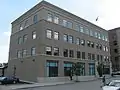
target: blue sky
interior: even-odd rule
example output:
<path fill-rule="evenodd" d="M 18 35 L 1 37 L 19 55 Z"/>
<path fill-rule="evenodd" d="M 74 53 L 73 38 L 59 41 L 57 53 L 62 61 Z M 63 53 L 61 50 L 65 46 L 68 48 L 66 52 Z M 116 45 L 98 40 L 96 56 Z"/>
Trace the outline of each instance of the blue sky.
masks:
<path fill-rule="evenodd" d="M 120 15 L 119 10 L 120 6 L 120 1 L 118 0 L 45 0 L 47 1 L 66 10 L 91 22 L 106 29 L 110 29 L 112 28 L 119 27 L 120 25 L 119 23 L 120 19 Z M 35 5 L 41 1 L 42 0 L 1 0 L 0 5 L 0 39 L 0 63 L 2 62 L 6 62 L 8 61 L 9 43 L 9 38 L 11 30 L 11 22 L 13 21 L 24 13 Z M 98 15 L 99 17 L 99 18 L 98 22 L 95 22 L 95 20 Z"/>

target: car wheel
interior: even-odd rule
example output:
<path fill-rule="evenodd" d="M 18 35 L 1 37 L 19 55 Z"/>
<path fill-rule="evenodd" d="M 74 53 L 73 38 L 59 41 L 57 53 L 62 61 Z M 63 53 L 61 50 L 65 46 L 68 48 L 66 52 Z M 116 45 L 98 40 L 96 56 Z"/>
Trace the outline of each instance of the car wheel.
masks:
<path fill-rule="evenodd" d="M 16 81 L 13 81 L 14 84 L 16 84 Z"/>

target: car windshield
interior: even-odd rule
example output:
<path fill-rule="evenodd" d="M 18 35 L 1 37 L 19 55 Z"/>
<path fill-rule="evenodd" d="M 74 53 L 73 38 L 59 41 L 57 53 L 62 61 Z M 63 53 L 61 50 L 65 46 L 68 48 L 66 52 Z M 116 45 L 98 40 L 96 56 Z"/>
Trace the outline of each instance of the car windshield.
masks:
<path fill-rule="evenodd" d="M 112 82 L 109 84 L 109 86 L 113 86 L 120 87 L 120 82 L 114 82 L 116 81 Z"/>
<path fill-rule="evenodd" d="M 7 77 L 0 77 L 0 80 L 2 80 L 6 78 Z"/>

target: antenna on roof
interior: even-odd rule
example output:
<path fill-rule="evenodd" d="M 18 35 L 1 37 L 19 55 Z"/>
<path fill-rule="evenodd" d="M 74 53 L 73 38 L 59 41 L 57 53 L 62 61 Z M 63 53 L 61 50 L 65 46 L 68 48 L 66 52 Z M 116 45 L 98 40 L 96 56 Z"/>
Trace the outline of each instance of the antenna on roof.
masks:
<path fill-rule="evenodd" d="M 99 17 L 99 15 L 96 19 L 97 22 Z"/>

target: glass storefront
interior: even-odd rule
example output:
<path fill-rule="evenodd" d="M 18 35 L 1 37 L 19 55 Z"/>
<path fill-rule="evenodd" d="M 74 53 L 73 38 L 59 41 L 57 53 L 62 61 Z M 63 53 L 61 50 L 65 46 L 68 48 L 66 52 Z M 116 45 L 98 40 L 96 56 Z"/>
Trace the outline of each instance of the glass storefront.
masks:
<path fill-rule="evenodd" d="M 95 64 L 93 63 L 89 63 L 89 75 L 95 75 Z"/>

